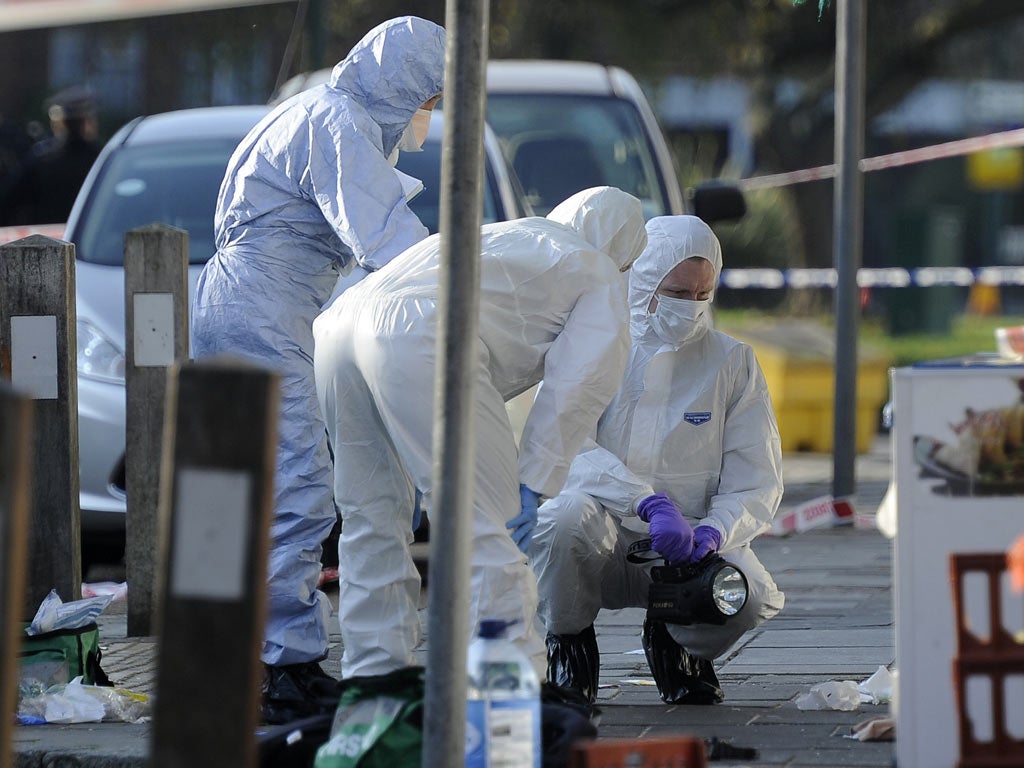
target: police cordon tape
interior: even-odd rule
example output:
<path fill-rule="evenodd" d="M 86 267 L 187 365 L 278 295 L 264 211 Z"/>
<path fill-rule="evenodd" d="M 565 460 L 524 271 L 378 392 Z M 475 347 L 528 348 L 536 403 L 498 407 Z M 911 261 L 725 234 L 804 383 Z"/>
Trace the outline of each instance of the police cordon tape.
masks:
<path fill-rule="evenodd" d="M 992 266 L 973 269 L 965 267 L 875 268 L 861 268 L 857 274 L 858 287 L 884 287 L 888 288 L 948 286 L 969 287 L 975 285 L 995 286 L 1024 285 L 1024 266 Z M 793 268 L 787 269 L 748 268 L 744 269 L 722 269 L 720 281 L 721 286 L 733 289 L 822 288 L 835 288 L 838 283 L 838 274 L 835 268 Z"/>
<path fill-rule="evenodd" d="M 927 161 L 971 154 L 982 151 L 1024 146 L 1024 128 L 1000 132 L 868 158 L 861 159 L 858 164 L 859 171 L 868 172 L 903 166 Z M 831 164 L 796 171 L 746 178 L 736 182 L 743 191 L 766 189 L 806 182 L 833 178 L 836 174 L 836 164 Z"/>
<path fill-rule="evenodd" d="M 984 286 L 1024 285 L 1024 266 L 993 266 L 974 269 L 965 267 L 865 268 L 858 270 L 857 283 L 859 287 L 881 287 Z M 982 151 L 1024 146 L 1024 128 L 989 134 L 860 160 L 857 166 L 861 172 L 870 172 L 933 160 L 966 155 Z M 839 282 L 835 268 L 793 268 L 789 269 L 749 268 L 749 269 L 722 269 L 721 285 L 735 289 L 756 288 L 835 288 Z M 786 186 L 798 183 L 835 178 L 836 166 L 831 164 L 797 171 L 740 179 L 736 183 L 744 192 Z"/>
<path fill-rule="evenodd" d="M 873 527 L 873 521 L 867 515 L 858 515 L 851 500 L 847 498 L 834 498 L 831 494 L 809 500 L 797 507 L 778 512 L 767 535 L 784 536 L 817 528 L 852 525 L 860 527 Z"/>

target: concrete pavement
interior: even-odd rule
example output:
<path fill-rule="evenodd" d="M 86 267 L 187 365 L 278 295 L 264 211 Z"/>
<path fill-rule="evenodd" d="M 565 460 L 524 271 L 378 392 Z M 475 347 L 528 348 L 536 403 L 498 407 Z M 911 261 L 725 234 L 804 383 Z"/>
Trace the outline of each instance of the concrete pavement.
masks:
<path fill-rule="evenodd" d="M 855 507 L 862 520 L 857 527 L 819 529 L 784 537 L 763 537 L 754 544 L 759 556 L 786 595 L 785 609 L 776 617 L 743 638 L 716 665 L 727 698 L 723 704 L 709 707 L 673 707 L 660 702 L 641 649 L 642 609 L 603 612 L 596 629 L 602 656 L 599 738 L 637 738 L 682 734 L 711 737 L 759 751 L 756 760 L 720 760 L 714 765 L 771 768 L 790 766 L 891 768 L 895 745 L 887 742 L 861 742 L 846 737 L 855 723 L 889 714 L 886 705 L 862 705 L 857 711 L 799 710 L 794 700 L 816 683 L 834 680 L 864 681 L 882 665 L 895 668 L 890 541 L 870 526 L 870 517 L 882 499 L 889 478 L 888 440 L 880 438 L 871 452 L 858 457 Z M 135 768 L 146 763 L 150 726 L 119 723 L 25 726 L 15 728 L 15 767 L 80 766 L 91 768 Z M 125 617 L 114 604 L 101 619 L 104 670 L 119 686 L 143 693 L 155 693 L 156 644 L 153 638 L 126 638 Z M 830 492 L 832 455 L 797 453 L 783 457 L 787 490 L 782 511 Z M 340 638 L 334 635 L 326 670 L 338 673 Z"/>

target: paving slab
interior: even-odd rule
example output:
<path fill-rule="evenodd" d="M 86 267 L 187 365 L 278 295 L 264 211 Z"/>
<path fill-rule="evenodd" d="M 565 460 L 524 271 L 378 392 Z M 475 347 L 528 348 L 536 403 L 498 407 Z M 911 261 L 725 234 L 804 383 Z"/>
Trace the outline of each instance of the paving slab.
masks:
<path fill-rule="evenodd" d="M 744 647 L 749 649 L 776 647 L 795 648 L 818 647 L 839 648 L 891 646 L 894 641 L 893 632 L 888 627 L 832 630 L 818 630 L 813 633 L 800 630 L 776 630 L 760 633 Z"/>
<path fill-rule="evenodd" d="M 893 745 L 844 739 L 857 722 L 887 714 L 885 705 L 864 705 L 852 712 L 798 710 L 794 700 L 813 685 L 828 680 L 850 679 L 860 682 L 894 659 L 894 622 L 891 586 L 892 543 L 875 530 L 849 527 L 812 530 L 785 537 L 763 537 L 755 542 L 754 550 L 788 596 L 783 612 L 737 642 L 717 665 L 726 699 L 722 705 L 702 707 L 675 707 L 661 703 L 639 644 L 644 609 L 603 611 L 595 626 L 602 655 L 599 738 L 637 738 L 676 733 L 712 737 L 759 750 L 758 760 L 714 762 L 722 768 L 794 768 L 892 768 Z M 150 726 L 119 723 L 27 726 L 14 728 L 15 768 L 142 768 L 147 762 Z M 123 610 L 100 617 L 103 667 L 114 680 L 134 691 L 154 694 L 158 647 L 153 638 L 127 638 Z M 783 509 L 830 492 L 831 455 L 785 455 L 783 460 L 788 486 Z M 854 502 L 858 511 L 873 511 L 889 482 L 888 447 L 884 437 L 870 456 L 858 457 L 858 489 Z M 335 622 L 325 669 L 338 675 L 342 650 Z M 425 661 L 425 648 L 420 648 L 416 660 Z M 197 706 L 216 706 L 214 698 Z"/>

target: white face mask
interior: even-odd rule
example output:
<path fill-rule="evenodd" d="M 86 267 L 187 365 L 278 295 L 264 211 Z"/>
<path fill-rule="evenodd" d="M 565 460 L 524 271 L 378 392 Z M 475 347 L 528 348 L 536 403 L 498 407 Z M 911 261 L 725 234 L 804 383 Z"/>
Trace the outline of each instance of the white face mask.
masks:
<path fill-rule="evenodd" d="M 432 111 L 420 108 L 413 116 L 409 124 L 403 132 L 398 144 L 398 150 L 409 152 L 417 152 L 422 151 L 422 145 L 427 137 Z"/>
<path fill-rule="evenodd" d="M 706 300 L 698 301 L 672 298 L 658 294 L 656 309 L 648 314 L 648 319 L 658 338 L 668 344 L 679 345 L 693 337 L 702 326 L 701 320 L 707 312 L 710 301 Z"/>

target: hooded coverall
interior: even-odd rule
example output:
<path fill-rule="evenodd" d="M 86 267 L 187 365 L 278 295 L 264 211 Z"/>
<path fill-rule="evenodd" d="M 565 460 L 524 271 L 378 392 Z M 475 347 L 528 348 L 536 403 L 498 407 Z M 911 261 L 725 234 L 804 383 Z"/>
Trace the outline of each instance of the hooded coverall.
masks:
<path fill-rule="evenodd" d="M 536 584 L 525 555 L 517 548 L 505 524 L 520 514 L 520 482 L 544 496 L 559 493 L 571 462 L 613 394 L 625 364 L 629 341 L 624 269 L 641 251 L 646 239 L 640 201 L 618 189 L 605 187 L 579 192 L 547 215 L 487 225 L 482 228 L 479 332 L 475 352 L 475 488 L 473 500 L 470 627 L 485 618 L 515 621 L 507 635 L 544 672 L 544 646 L 535 629 Z M 435 234 L 341 295 L 314 323 L 316 383 L 335 454 L 335 499 L 341 514 L 339 618 L 343 642 L 342 677 L 384 674 L 411 664 L 420 633 L 417 611 L 420 581 L 409 550 L 414 489 L 422 490 L 425 510 L 435 519 L 446 510 L 431 508 L 434 402 L 441 239 Z M 525 428 L 519 455 L 504 403 L 544 378 Z"/>
<path fill-rule="evenodd" d="M 443 90 L 445 30 L 430 21 L 405 16 L 384 23 L 369 32 L 334 69 L 329 83 L 300 93 L 281 104 L 245 137 L 230 159 L 215 209 L 216 252 L 201 274 L 192 310 L 192 350 L 196 359 L 222 353 L 241 355 L 276 370 L 281 376 L 281 401 L 268 577 L 269 605 L 262 658 L 269 665 L 286 665 L 319 660 L 326 657 L 330 606 L 325 594 L 317 590 L 322 544 L 337 518 L 332 500 L 332 465 L 313 380 L 313 321 L 329 298 L 340 274 L 377 269 L 429 233 L 406 203 L 401 184 L 388 159 L 417 109 Z"/>
<path fill-rule="evenodd" d="M 650 567 L 627 562 L 628 546 L 649 536 L 648 525 L 636 517 L 636 503 L 656 492 L 666 493 L 692 525 L 711 525 L 723 535 L 719 555 L 741 568 L 748 581 L 748 603 L 724 624 L 666 625 L 673 639 L 694 656 L 711 660 L 725 652 L 743 633 L 778 613 L 785 598 L 750 548 L 750 542 L 769 527 L 783 495 L 780 439 L 765 380 L 751 347 L 712 328 L 706 312 L 695 334 L 678 346 L 662 342 L 651 326 L 647 309 L 663 278 L 685 258 L 703 257 L 714 265 L 716 285 L 722 264 L 720 244 L 705 223 L 692 215 L 653 218 L 647 225 L 648 245 L 631 270 L 629 284 L 631 351 L 621 387 L 600 419 L 596 436 L 573 462 L 563 493 L 541 505 L 530 556 L 538 579 L 539 615 L 551 635 L 576 635 L 591 626 L 602 608 L 647 607 Z"/>

